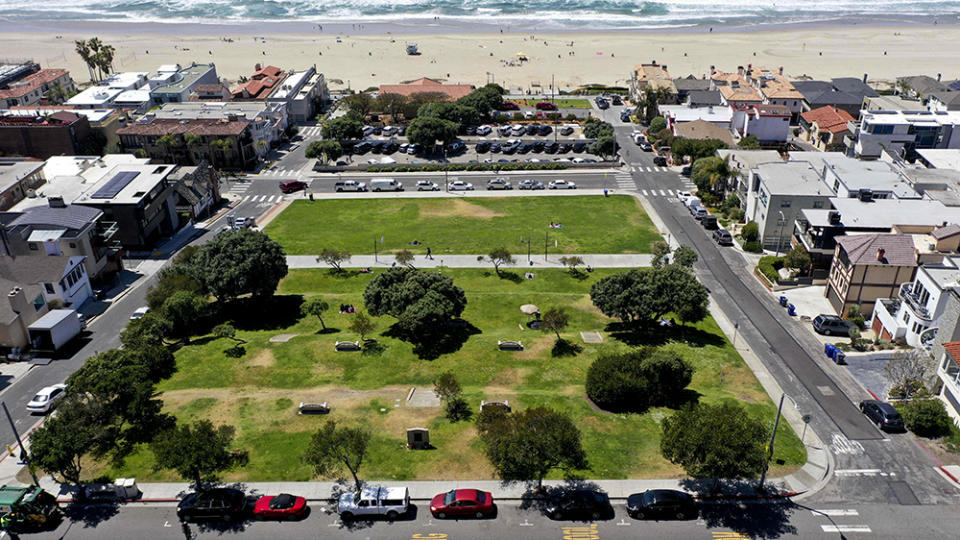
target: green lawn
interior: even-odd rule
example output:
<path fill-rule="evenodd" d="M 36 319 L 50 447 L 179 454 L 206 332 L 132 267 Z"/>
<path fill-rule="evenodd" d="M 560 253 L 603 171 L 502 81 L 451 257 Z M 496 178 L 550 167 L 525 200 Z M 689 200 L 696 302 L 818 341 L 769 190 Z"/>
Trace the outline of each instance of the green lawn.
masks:
<path fill-rule="evenodd" d="M 586 370 L 598 353 L 628 349 L 616 326 L 593 307 L 587 294 L 591 285 L 614 270 L 601 270 L 575 277 L 561 270 L 539 270 L 532 281 L 501 278 L 481 268 L 445 271 L 467 292 L 468 306 L 463 316 L 473 327 L 459 349 L 429 361 L 415 357 L 410 344 L 385 335 L 393 321 L 390 317 L 376 318 L 376 337 L 384 349 L 378 354 L 334 353 L 333 341 L 357 338 L 346 330 L 352 315 L 329 314 L 324 320 L 331 330 L 322 334 L 317 318 L 299 318 L 296 307 L 302 295 L 322 294 L 333 307 L 346 302 L 362 308 L 362 290 L 372 276 L 347 272 L 339 278 L 326 269 L 293 270 L 282 283 L 273 307 L 259 312 L 238 311 L 238 336 L 248 341 L 243 358 L 228 358 L 224 353 L 233 343 L 200 335 L 176 353 L 179 372 L 159 385 L 166 409 L 183 421 L 204 418 L 237 426 L 238 445 L 250 451 L 250 465 L 225 476 L 229 481 L 310 480 L 310 471 L 298 460 L 311 434 L 326 419 L 367 426 L 376 436 L 361 476 L 373 480 L 429 480 L 488 479 L 494 476 L 477 440 L 472 422 L 449 423 L 438 408 L 407 407 L 403 404 L 411 387 L 430 389 L 433 378 L 446 371 L 455 372 L 475 413 L 481 400 L 507 400 L 514 409 L 542 404 L 571 413 L 581 430 L 590 465 L 586 478 L 683 477 L 682 470 L 659 457 L 659 424 L 671 411 L 661 407 L 642 414 L 610 414 L 593 409 L 583 396 Z M 775 407 L 712 319 L 659 339 L 682 353 L 697 367 L 691 388 L 702 402 L 737 401 L 766 422 L 774 419 Z M 564 337 L 584 347 L 576 357 L 552 358 L 553 335 L 521 328 L 528 318 L 519 311 L 520 304 L 535 303 L 542 309 L 560 305 L 571 310 L 571 325 Z M 142 481 L 173 480 L 170 471 L 152 472 L 152 455 L 142 448 L 122 467 L 92 466 L 87 475 L 135 476 Z M 774 459 L 784 459 L 784 466 L 772 469 L 773 476 L 795 468 L 805 460 L 804 448 L 786 423 L 781 423 Z M 425 452 L 405 450 L 405 428 L 427 426 L 436 450 Z M 333 411 L 328 417 L 296 415 L 299 401 L 328 401 Z M 521 339 L 527 348 L 521 353 L 497 351 L 497 339 Z M 580 330 L 599 330 L 605 339 L 600 345 L 582 344 Z M 299 334 L 288 342 L 269 342 L 270 337 L 283 333 Z"/>
<path fill-rule="evenodd" d="M 569 197 L 499 197 L 406 199 L 296 200 L 267 226 L 265 232 L 280 243 L 288 254 L 318 254 L 325 248 L 346 250 L 353 254 L 372 254 L 375 242 L 380 253 L 409 249 L 416 254 L 423 254 L 429 246 L 434 255 L 486 253 L 501 245 L 516 253 L 526 253 L 528 237 L 533 253 L 542 253 L 549 232 L 550 253 L 650 253 L 650 243 L 660 238 L 657 231 L 637 200 L 629 196 L 573 196 Z M 549 229 L 550 222 L 562 223 L 563 229 Z M 421 241 L 421 245 L 409 245 L 414 240 Z"/>
<path fill-rule="evenodd" d="M 534 99 L 514 100 L 531 107 L 535 107 L 538 102 L 545 101 L 549 101 L 556 104 L 558 108 L 590 109 L 591 105 L 589 100 L 580 98 L 560 98 L 552 100 L 546 99 L 540 100 Z M 546 112 L 553 112 L 551 111 L 543 111 Z"/>

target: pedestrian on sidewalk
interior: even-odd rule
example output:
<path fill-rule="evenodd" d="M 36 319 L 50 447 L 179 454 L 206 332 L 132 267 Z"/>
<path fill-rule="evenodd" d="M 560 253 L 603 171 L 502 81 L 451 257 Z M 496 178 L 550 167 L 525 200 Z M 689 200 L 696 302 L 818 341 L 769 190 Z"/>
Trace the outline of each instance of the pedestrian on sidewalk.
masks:
<path fill-rule="evenodd" d="M 426 258 L 429 260 L 433 260 L 431 249 L 430 247 L 427 247 L 426 252 Z"/>

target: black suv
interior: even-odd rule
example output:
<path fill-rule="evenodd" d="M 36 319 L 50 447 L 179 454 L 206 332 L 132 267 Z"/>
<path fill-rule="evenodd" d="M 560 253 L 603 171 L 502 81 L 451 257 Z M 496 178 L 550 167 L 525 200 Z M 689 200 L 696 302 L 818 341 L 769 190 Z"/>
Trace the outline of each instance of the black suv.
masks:
<path fill-rule="evenodd" d="M 813 323 L 813 327 L 816 332 L 825 335 L 836 335 L 845 336 L 849 335 L 850 324 L 839 317 L 834 315 L 822 314 L 814 318 Z"/>
<path fill-rule="evenodd" d="M 612 517 L 613 510 L 607 494 L 599 491 L 588 489 L 574 489 L 572 490 L 562 491 L 549 497 L 544 509 L 546 514 L 552 519 L 577 518 L 599 519 Z"/>
<path fill-rule="evenodd" d="M 246 498 L 244 493 L 240 490 L 228 488 L 215 488 L 207 491 L 191 493 L 182 499 L 177 507 L 177 516 L 182 521 L 189 521 L 213 519 L 227 521 L 234 521 L 241 518 L 246 505 Z"/>
<path fill-rule="evenodd" d="M 877 425 L 878 429 L 885 431 L 904 431 L 905 428 L 903 420 L 900 414 L 891 404 L 875 400 L 864 400 L 859 405 L 861 412 Z"/>
<path fill-rule="evenodd" d="M 662 518 L 668 518 L 681 520 L 697 518 L 698 512 L 696 501 L 691 495 L 680 491 L 664 489 L 656 489 L 630 495 L 627 500 L 627 510 L 629 515 L 635 519 Z"/>

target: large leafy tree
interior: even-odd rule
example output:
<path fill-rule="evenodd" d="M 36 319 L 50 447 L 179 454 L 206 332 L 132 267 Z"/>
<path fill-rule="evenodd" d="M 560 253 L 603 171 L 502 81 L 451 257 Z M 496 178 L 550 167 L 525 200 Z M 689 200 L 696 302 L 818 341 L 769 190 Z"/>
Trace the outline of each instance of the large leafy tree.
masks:
<path fill-rule="evenodd" d="M 470 107 L 476 111 L 479 116 L 484 119 L 489 119 L 493 110 L 497 110 L 502 103 L 503 88 L 498 85 L 491 83 L 475 90 L 468 95 L 458 100 L 457 103 Z"/>
<path fill-rule="evenodd" d="M 481 413 L 483 424 L 480 431 L 486 455 L 501 478 L 506 481 L 521 481 L 536 480 L 538 489 L 542 488 L 542 480 L 551 470 L 560 469 L 568 474 L 587 468 L 586 454 L 582 446 L 580 431 L 569 415 L 543 407 L 535 407 L 522 411 L 488 418 Z"/>
<path fill-rule="evenodd" d="M 763 471 L 767 460 L 765 445 L 769 432 L 762 422 L 748 415 L 745 409 L 734 403 L 725 402 L 718 405 L 700 404 L 684 408 L 664 420 L 662 425 L 661 452 L 664 457 L 673 463 L 681 465 L 687 473 L 694 478 L 735 479 L 753 479 Z"/>
<path fill-rule="evenodd" d="M 411 119 L 416 117 L 420 107 L 425 104 L 430 103 L 448 101 L 449 97 L 445 94 L 437 92 L 422 92 L 412 94 L 403 107 L 403 113 L 406 118 Z"/>
<path fill-rule="evenodd" d="M 477 109 L 472 106 L 462 104 L 459 102 L 436 102 L 426 104 L 421 106 L 417 113 L 417 118 L 424 118 L 429 117 L 441 119 L 460 124 L 466 125 L 478 123 L 481 116 Z"/>
<path fill-rule="evenodd" d="M 704 286 L 698 282 L 690 269 L 678 265 L 672 264 L 657 268 L 635 269 L 625 273 L 617 274 L 601 279 L 591 287 L 590 296 L 595 306 L 608 316 L 618 318 L 625 322 L 650 323 L 672 312 L 676 314 L 685 322 L 696 322 L 703 319 L 707 314 L 708 294 Z"/>
<path fill-rule="evenodd" d="M 177 291 L 185 291 L 199 294 L 202 290 L 202 286 L 191 273 L 188 264 L 175 264 L 161 270 L 156 283 L 148 291 L 146 296 L 147 304 L 152 310 L 160 310 L 167 299 Z"/>
<path fill-rule="evenodd" d="M 253 294 L 256 298 L 272 295 L 279 282 L 287 273 L 286 257 L 281 246 L 263 233 L 246 229 L 221 233 L 204 245 L 192 262 L 195 274 L 204 285 L 206 290 L 222 301 L 231 299 L 246 294 Z"/>
<path fill-rule="evenodd" d="M 327 121 L 323 124 L 322 131 L 323 139 L 339 141 L 358 139 L 363 136 L 363 123 L 353 115 L 348 114 Z"/>
<path fill-rule="evenodd" d="M 420 341 L 439 332 L 451 318 L 460 316 L 466 306 L 466 297 L 463 290 L 455 285 L 450 277 L 441 274 L 423 272 L 410 268 L 395 267 L 389 269 L 375 277 L 367 286 L 364 293 L 364 303 L 373 316 L 389 315 L 398 319 L 399 328 L 414 341 Z"/>
<path fill-rule="evenodd" d="M 120 342 L 126 349 L 141 349 L 150 346 L 164 346 L 166 337 L 170 336 L 173 324 L 158 311 L 151 311 L 142 317 L 128 322 L 126 328 L 120 333 Z"/>
<path fill-rule="evenodd" d="M 187 424 L 174 427 L 161 433 L 151 445 L 156 460 L 155 469 L 172 469 L 182 477 L 193 481 L 197 489 L 201 489 L 204 481 L 215 481 L 219 473 L 247 464 L 248 456 L 246 451 L 233 449 L 235 430 L 231 425 L 215 426 L 208 420 L 196 420 L 192 425 Z"/>
<path fill-rule="evenodd" d="M 593 139 L 598 139 L 607 136 L 613 136 L 614 131 L 612 125 L 595 117 L 588 117 L 583 124 L 583 132 L 585 137 Z"/>
<path fill-rule="evenodd" d="M 323 140 L 310 143 L 305 152 L 305 157 L 309 159 L 314 159 L 321 158 L 328 162 L 338 159 L 343 153 L 343 149 L 341 144 L 335 140 Z"/>
<path fill-rule="evenodd" d="M 688 386 L 692 379 L 693 369 L 679 353 L 669 348 L 644 347 L 626 353 L 601 355 L 591 365 L 587 372 L 586 391 L 591 400 L 599 407 L 616 412 L 642 412 L 649 407 L 671 405 L 676 402 L 682 390 Z"/>
<path fill-rule="evenodd" d="M 406 95 L 394 93 L 380 93 L 377 98 L 377 107 L 385 114 L 389 115 L 395 119 L 402 114 L 403 114 L 405 106 L 409 100 Z"/>
<path fill-rule="evenodd" d="M 361 119 L 373 110 L 377 103 L 376 99 L 370 94 L 363 92 L 345 97 L 342 101 L 350 111 L 357 113 Z"/>
<path fill-rule="evenodd" d="M 411 143 L 416 143 L 425 146 L 432 146 L 438 143 L 447 144 L 454 141 L 457 137 L 458 125 L 454 122 L 439 118 L 429 117 L 418 117 L 411 121 L 406 131 L 406 136 Z"/>
<path fill-rule="evenodd" d="M 210 307 L 207 298 L 193 292 L 185 290 L 175 292 L 164 301 L 160 310 L 163 317 L 171 323 L 170 336 L 188 340 L 191 335 L 195 333 L 198 325 L 207 315 Z"/>
<path fill-rule="evenodd" d="M 311 466 L 315 475 L 326 476 L 339 472 L 344 466 L 352 476 L 357 490 L 361 489 L 362 483 L 358 476 L 358 472 L 366 457 L 371 436 L 369 432 L 361 428 L 349 427 L 338 427 L 335 421 L 328 421 L 314 433 L 302 458 L 305 463 Z"/>
<path fill-rule="evenodd" d="M 713 156 L 718 149 L 722 149 L 727 147 L 724 142 L 716 139 L 705 139 L 705 140 L 676 137 L 671 144 L 671 150 L 674 156 L 689 156 L 692 161 Z"/>
<path fill-rule="evenodd" d="M 612 135 L 602 135 L 595 142 L 590 145 L 589 152 L 602 157 L 615 156 L 618 150 L 618 144 Z"/>
<path fill-rule="evenodd" d="M 79 396 L 68 396 L 60 402 L 57 414 L 51 417 L 30 435 L 30 449 L 31 463 L 48 473 L 61 475 L 66 481 L 79 484 L 83 463 L 83 458 L 101 439 L 105 425 L 109 424 L 110 414 L 96 403 L 88 403 Z"/>

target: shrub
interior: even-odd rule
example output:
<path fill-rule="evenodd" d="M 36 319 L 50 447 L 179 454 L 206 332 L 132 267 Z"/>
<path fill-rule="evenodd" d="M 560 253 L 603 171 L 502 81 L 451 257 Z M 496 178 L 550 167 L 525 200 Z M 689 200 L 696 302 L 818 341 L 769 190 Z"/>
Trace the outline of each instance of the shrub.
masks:
<path fill-rule="evenodd" d="M 916 435 L 929 438 L 937 438 L 949 434 L 951 422 L 950 418 L 942 402 L 938 399 L 913 400 L 900 408 L 906 427 Z"/>
<path fill-rule="evenodd" d="M 743 227 L 741 231 L 741 235 L 745 242 L 756 242 L 759 238 L 759 225 L 755 222 L 750 222 Z"/>
<path fill-rule="evenodd" d="M 678 353 L 670 349 L 651 347 L 645 347 L 623 354 L 601 356 L 591 364 L 587 374 L 586 387 L 587 394 L 596 405 L 604 409 L 617 412 L 641 412 L 652 406 L 670 405 L 676 403 L 683 390 L 691 382 L 693 369 Z"/>
<path fill-rule="evenodd" d="M 651 122 L 648 129 L 650 133 L 658 133 L 662 130 L 666 128 L 666 120 L 660 116 L 656 116 Z"/>
<path fill-rule="evenodd" d="M 783 268 L 784 262 L 784 257 L 765 256 L 760 259 L 758 263 L 758 270 L 772 282 L 776 284 L 779 279 L 779 269 Z"/>
<path fill-rule="evenodd" d="M 564 118 L 568 121 L 575 121 L 578 119 L 577 115 L 573 113 L 570 113 Z"/>
<path fill-rule="evenodd" d="M 763 251 L 762 244 L 757 241 L 748 241 L 743 244 L 744 251 L 754 253 L 762 253 Z"/>

